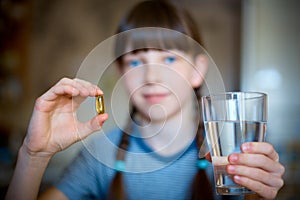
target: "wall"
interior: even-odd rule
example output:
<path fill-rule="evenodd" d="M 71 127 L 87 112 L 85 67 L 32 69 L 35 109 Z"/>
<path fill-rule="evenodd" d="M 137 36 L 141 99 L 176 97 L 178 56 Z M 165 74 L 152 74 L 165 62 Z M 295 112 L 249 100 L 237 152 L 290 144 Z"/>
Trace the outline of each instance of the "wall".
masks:
<path fill-rule="evenodd" d="M 299 190 L 300 182 L 300 173 L 299 175 L 300 162 L 296 158 L 300 152 L 300 100 L 299 80 L 300 68 L 300 41 L 299 37 L 300 33 L 300 15 L 299 10 L 300 6 L 300 2 L 296 0 L 265 0 L 261 1 L 251 0 L 243 1 L 243 22 L 242 35 L 243 41 L 242 54 L 241 87 L 244 90 L 259 91 L 266 92 L 269 97 L 269 114 L 267 140 L 272 142 L 280 154 L 282 163 L 286 166 L 285 183 L 285 187 L 282 189 L 280 199 L 300 199 L 300 194 Z"/>
<path fill-rule="evenodd" d="M 268 140 L 272 142 L 280 153 L 281 160 L 286 166 L 287 171 L 285 177 L 286 185 L 279 194 L 279 199 L 299 199 L 299 170 L 300 164 L 295 157 L 300 153 L 299 134 L 300 127 L 299 90 L 300 58 L 299 53 L 300 49 L 299 0 L 293 0 L 188 0 L 184 1 L 174 0 L 174 2 L 186 7 L 195 17 L 203 35 L 206 48 L 221 72 L 227 90 L 259 90 L 269 94 L 269 109 Z M 1 23 L 7 26 L 0 26 L 1 37 L 0 104 L 1 144 L 0 177 L 1 189 L 6 187 L 12 172 L 17 150 L 21 143 L 26 131 L 35 99 L 62 77 L 75 77 L 82 62 L 91 50 L 98 44 L 114 34 L 115 29 L 121 16 L 133 5 L 140 0 L 116 0 L 112 1 L 100 0 L 54 0 L 50 1 L 28 0 L 21 1 L 2 1 L 1 6 Z M 55 181 L 62 172 L 63 168 L 73 159 L 81 145 L 80 143 L 57 155 L 51 162 L 42 183 L 46 185 Z M 110 80 L 115 81 L 116 77 L 113 71 L 108 73 L 110 76 L 105 80 L 107 84 L 105 90 L 112 88 Z"/>
<path fill-rule="evenodd" d="M 35 100 L 39 96 L 54 84 L 62 77 L 75 77 L 80 66 L 84 59 L 95 46 L 114 34 L 115 29 L 122 15 L 133 5 L 140 0 L 116 0 L 112 1 L 100 0 L 54 0 L 50 1 L 30 0 L 25 0 L 15 4 L 10 4 L 12 10 L 23 11 L 26 15 L 21 24 L 26 24 L 26 35 L 21 44 L 17 43 L 16 48 L 22 47 L 25 57 L 17 71 L 17 77 L 21 79 L 19 96 L 12 98 L 15 102 L 7 101 L 9 105 L 0 106 L 0 125 L 6 125 L 9 130 L 5 130 L 5 134 L 8 138 L 8 146 L 4 146 L 5 150 L 9 152 L 10 157 L 7 163 L 0 163 L 1 170 L 0 179 L 1 187 L 6 187 L 12 172 L 18 149 L 26 133 L 27 127 Z M 194 16 L 201 29 L 207 50 L 214 60 L 222 74 L 227 90 L 239 90 L 240 41 L 240 28 L 241 2 L 237 0 L 224 1 L 220 0 L 189 0 L 185 1 L 175 0 L 173 1 L 186 7 Z M 47 170 L 43 181 L 44 185 L 50 184 L 58 178 L 64 168 L 75 156 L 82 144 L 78 143 L 64 152 L 57 154 L 51 162 Z M 106 79 L 104 89 L 108 94 L 116 78 L 113 69 Z M 16 31 L 17 36 L 23 36 L 23 32 Z M 16 92 L 15 88 L 10 88 L 8 92 Z M 8 155 L 5 153 L 0 156 Z"/>

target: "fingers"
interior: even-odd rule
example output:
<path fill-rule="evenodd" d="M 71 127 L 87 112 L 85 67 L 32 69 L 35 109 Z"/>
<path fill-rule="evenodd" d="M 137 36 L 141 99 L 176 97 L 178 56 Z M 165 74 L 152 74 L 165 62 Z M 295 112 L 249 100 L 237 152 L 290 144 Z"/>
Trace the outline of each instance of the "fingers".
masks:
<path fill-rule="evenodd" d="M 282 166 L 279 162 L 275 161 L 264 155 L 260 154 L 233 154 L 228 157 L 230 164 L 239 165 L 243 165 L 251 167 L 263 169 L 264 170 L 275 175 L 280 176 L 283 174 L 284 170 Z"/>
<path fill-rule="evenodd" d="M 41 97 L 45 100 L 51 101 L 54 100 L 59 96 L 62 95 L 66 95 L 72 97 L 79 96 L 84 97 L 91 96 L 95 96 L 103 94 L 103 93 L 98 86 L 94 85 L 89 82 L 83 80 L 77 79 L 75 79 L 63 78 Z"/>
<path fill-rule="evenodd" d="M 79 105 L 89 96 L 96 96 L 104 94 L 99 87 L 84 80 L 76 79 L 63 78 L 58 82 L 51 88 L 36 100 L 35 106 L 35 110 L 38 110 L 43 112 L 47 112 L 52 111 L 55 107 L 69 104 L 71 101 L 74 110 L 76 110 Z"/>
<path fill-rule="evenodd" d="M 272 187 L 278 188 L 282 187 L 283 183 L 283 182 L 280 176 L 276 176 L 263 170 L 258 168 L 248 167 L 241 165 L 228 165 L 227 168 L 228 173 L 231 174 L 237 175 L 243 177 L 248 177 L 250 173 L 251 175 L 251 180 L 262 183 L 263 184 Z"/>
<path fill-rule="evenodd" d="M 267 156 L 271 159 L 278 162 L 279 160 L 279 156 L 277 152 L 276 152 L 274 148 L 270 143 L 262 142 L 246 142 L 248 143 L 244 143 L 241 147 L 241 150 L 245 153 L 256 153 L 263 154 Z"/>
<path fill-rule="evenodd" d="M 78 89 L 80 93 L 80 96 L 94 96 L 103 94 L 103 93 L 97 85 L 94 85 L 89 82 L 79 79 L 73 79 L 73 83 L 74 87 Z"/>
<path fill-rule="evenodd" d="M 276 174 L 274 175 L 282 176 L 284 172 L 285 171 L 283 166 L 279 163 L 279 156 L 275 149 L 274 148 L 270 143 L 262 142 L 247 142 L 249 143 L 244 143 L 241 147 L 242 151 L 245 153 L 242 159 L 244 160 L 243 162 L 248 159 L 253 159 L 253 164 L 256 163 L 257 167 L 261 167 L 261 168 L 269 171 L 270 172 Z M 247 156 L 248 155 L 251 157 L 247 158 Z"/>
<path fill-rule="evenodd" d="M 283 186 L 284 182 L 282 176 L 285 170 L 283 166 L 279 162 L 279 158 L 278 154 L 275 150 L 272 145 L 268 143 L 256 142 L 252 142 L 250 143 L 246 143 L 241 146 L 242 153 L 237 153 L 231 154 L 228 158 L 229 164 L 226 169 L 228 173 L 233 175 L 233 180 L 237 183 L 246 187 L 254 191 L 261 196 L 267 199 L 271 199 L 275 197 L 279 189 Z"/>
<path fill-rule="evenodd" d="M 249 178 L 237 175 L 234 176 L 234 181 L 238 184 L 242 185 L 251 190 L 255 192 L 261 197 L 264 199 L 274 199 L 276 196 L 278 192 L 279 188 L 271 187 L 260 182 Z"/>

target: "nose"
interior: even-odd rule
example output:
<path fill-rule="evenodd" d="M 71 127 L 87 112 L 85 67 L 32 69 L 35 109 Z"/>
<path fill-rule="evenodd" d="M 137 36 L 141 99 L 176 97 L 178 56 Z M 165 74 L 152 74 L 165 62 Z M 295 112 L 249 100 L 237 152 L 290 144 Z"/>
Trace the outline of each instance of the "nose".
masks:
<path fill-rule="evenodd" d="M 161 74 L 162 73 L 160 69 L 160 68 L 161 67 L 156 64 L 147 64 L 149 65 L 145 66 L 145 83 L 149 84 L 156 83 L 160 82 Z"/>

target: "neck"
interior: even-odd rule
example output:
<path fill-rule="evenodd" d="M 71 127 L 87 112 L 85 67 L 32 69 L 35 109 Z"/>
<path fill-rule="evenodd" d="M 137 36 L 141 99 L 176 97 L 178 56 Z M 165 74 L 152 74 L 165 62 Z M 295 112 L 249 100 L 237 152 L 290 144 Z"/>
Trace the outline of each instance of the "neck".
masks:
<path fill-rule="evenodd" d="M 170 156 L 178 153 L 183 150 L 191 143 L 195 136 L 198 127 L 197 122 L 194 115 L 195 111 L 194 105 L 195 104 L 191 103 L 181 109 L 181 111 L 174 115 L 170 118 L 165 121 L 161 122 L 155 121 L 157 122 L 152 122 L 141 128 L 141 134 L 147 144 L 155 151 L 164 156 Z"/>

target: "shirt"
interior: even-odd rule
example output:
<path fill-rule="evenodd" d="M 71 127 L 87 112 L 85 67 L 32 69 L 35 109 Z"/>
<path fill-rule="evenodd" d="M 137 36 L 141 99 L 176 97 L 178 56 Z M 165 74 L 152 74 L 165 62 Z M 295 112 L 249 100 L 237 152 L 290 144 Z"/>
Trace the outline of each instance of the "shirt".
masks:
<path fill-rule="evenodd" d="M 129 148 L 125 160 L 125 169 L 123 173 L 126 192 L 130 200 L 141 199 L 153 200 L 168 199 L 186 199 L 189 193 L 191 184 L 198 170 L 196 165 L 198 157 L 198 150 L 195 142 L 193 142 L 183 151 L 175 155 L 168 157 L 161 156 L 157 152 L 153 152 L 151 148 L 145 143 L 143 139 L 138 137 L 138 127 L 132 128 L 134 137 L 130 137 Z M 114 168 L 116 153 L 122 133 L 120 129 L 115 129 L 107 134 L 95 134 L 88 142 L 84 142 L 84 147 L 74 161 L 65 171 L 61 180 L 55 186 L 61 191 L 70 199 L 105 199 L 111 182 L 116 172 Z M 224 196 L 216 195 L 215 199 L 243 199 L 243 196 Z M 210 163 L 206 171 L 211 180 L 211 184 L 213 188 L 212 166 Z"/>

